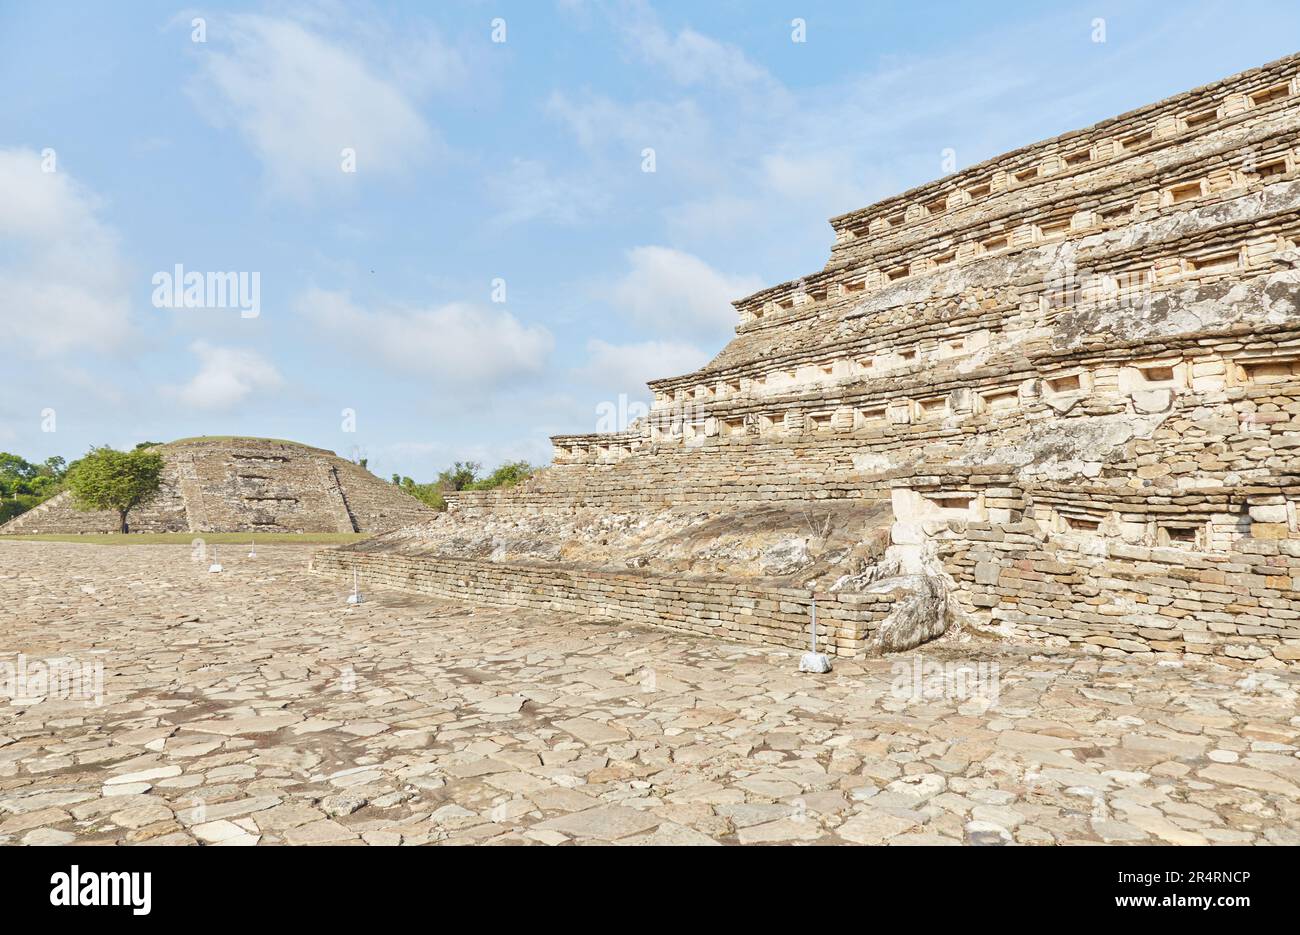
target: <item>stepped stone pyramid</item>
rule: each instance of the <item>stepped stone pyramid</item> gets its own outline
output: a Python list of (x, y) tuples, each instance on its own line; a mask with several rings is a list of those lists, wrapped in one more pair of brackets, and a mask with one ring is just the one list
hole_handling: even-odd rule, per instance
[(1160, 658), (1202, 654), (1240, 665), (1281, 666), (1300, 660), (1300, 250), (1300, 56), (1295, 56), (1014, 152), (832, 220), (835, 242), (825, 269), (738, 300), (736, 337), (698, 372), (654, 381), (650, 414), (622, 433), (555, 436), (553, 465), (515, 489), (459, 495), (436, 521), (314, 556), (315, 569), (457, 599), (607, 617), (795, 648), (806, 644), (811, 579), (832, 654), (904, 650), (951, 630)]
[[(438, 514), (416, 499), (330, 451), (286, 441), (253, 438), (207, 437), (182, 440), (157, 447), (165, 461), (160, 490), (150, 501), (132, 510), (128, 518), (132, 532), (379, 532), (433, 518)], [(0, 526), (0, 534), (80, 533), (117, 532), (117, 515), (110, 511), (76, 511), (66, 491)]]

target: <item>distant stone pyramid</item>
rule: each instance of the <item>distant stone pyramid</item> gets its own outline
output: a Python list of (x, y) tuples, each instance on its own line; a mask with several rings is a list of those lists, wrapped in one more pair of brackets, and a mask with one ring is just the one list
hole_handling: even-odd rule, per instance
[[(128, 518), (132, 532), (369, 532), (389, 530), (436, 517), (436, 511), (361, 467), (326, 450), (283, 440), (215, 436), (186, 439), (158, 446), (165, 462), (160, 490), (150, 501), (132, 510)], [(67, 491), (0, 526), (0, 534), (49, 534), (117, 532), (117, 515), (109, 511), (85, 512), (75, 509)]]
[(846, 655), (906, 649), (943, 634), (950, 624), (1106, 655), (1209, 656), (1230, 664), (1275, 668), (1300, 659), (1300, 58), (1295, 56), (1018, 150), (830, 221), (836, 237), (826, 268), (739, 300), (736, 336), (711, 363), (694, 372), (653, 382), (650, 412), (624, 432), (555, 436), (554, 465), (510, 490), (458, 494), (435, 522), (315, 555), (316, 570), (476, 602), (601, 616), (790, 647), (807, 646), (811, 580), (817, 579), (817, 609), (829, 652)]

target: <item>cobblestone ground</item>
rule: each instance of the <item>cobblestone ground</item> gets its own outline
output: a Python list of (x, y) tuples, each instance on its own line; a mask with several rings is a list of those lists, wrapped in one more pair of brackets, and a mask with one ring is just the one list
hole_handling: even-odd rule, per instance
[[(0, 542), (0, 670), (14, 699), (0, 697), (0, 843), (213, 844), (631, 843), (1156, 844), (1300, 843), (1298, 675), (981, 646), (838, 664), (829, 676), (799, 675), (796, 655), (644, 629), (461, 606), (391, 591), (369, 593), (360, 608), (345, 605), (346, 585), (306, 574), (308, 547), (221, 548), (222, 574), (213, 574), (184, 547)], [(41, 661), (56, 655), (103, 667), (102, 704), (54, 696), (41, 685)], [(942, 684), (942, 697), (914, 696)]]

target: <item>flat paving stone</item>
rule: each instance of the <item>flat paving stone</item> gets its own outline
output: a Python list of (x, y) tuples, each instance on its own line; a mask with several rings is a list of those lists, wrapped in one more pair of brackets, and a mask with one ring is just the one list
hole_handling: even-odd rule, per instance
[(1288, 844), (1300, 843), (1300, 673), (1238, 669), (1218, 659), (1161, 667), (1136, 658), (982, 641), (933, 644), (903, 658), (984, 667), (997, 681), (978, 697), (899, 693), (895, 658), (838, 659), (828, 675), (799, 674), (797, 652), (541, 613), (485, 608), (368, 586), (364, 605), (344, 603), (351, 584), (307, 573), (312, 546), (259, 545), (256, 559), (222, 551), (223, 574), (211, 576), (189, 547), (0, 541), (0, 661), (72, 659), (91, 684), (0, 706), (0, 844), (411, 845), (432, 844), (741, 844), (1047, 845)]
[(652, 814), (617, 805), (608, 805), (572, 813), (543, 822), (536, 826), (542, 830), (551, 830), (577, 837), (588, 837), (611, 841), (657, 827), (661, 822)]

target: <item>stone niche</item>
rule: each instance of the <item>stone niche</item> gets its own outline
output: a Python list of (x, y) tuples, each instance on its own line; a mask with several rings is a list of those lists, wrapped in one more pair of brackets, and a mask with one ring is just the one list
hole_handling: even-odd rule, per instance
[(983, 495), (979, 491), (941, 488), (918, 490), (898, 486), (890, 492), (896, 523), (913, 524), (929, 521), (945, 521), (982, 522), (988, 518)]
[(1190, 519), (1176, 520), (1162, 521), (1155, 526), (1154, 545), (1161, 547), (1172, 547), (1198, 551), (1206, 550), (1209, 545), (1209, 527), (1207, 523)]
[(990, 332), (985, 328), (962, 335), (941, 339), (935, 350), (936, 356), (942, 360), (966, 355), (988, 347), (990, 340)]
[(1208, 183), (1203, 178), (1173, 185), (1163, 190), (1161, 194), (1161, 206), (1166, 207), (1197, 199), (1208, 193)]
[(969, 336), (965, 335), (942, 340), (937, 344), (936, 355), (941, 360), (965, 355), (969, 352), (968, 347)]
[(852, 375), (852, 366), (851, 362), (843, 359), (837, 359), (818, 364), (819, 376), (822, 380), (835, 379)]
[(1045, 524), (1051, 533), (1058, 535), (1071, 535), (1085, 537), (1108, 537), (1116, 532), (1112, 513), (1100, 513), (1074, 508), (1050, 508), (1034, 511), (1041, 520), (1046, 519)]
[(1242, 264), (1242, 248), (1232, 250), (1209, 253), (1183, 259), (1181, 273), (1189, 277), (1200, 277), (1231, 273), (1239, 269)]
[(994, 388), (982, 391), (977, 394), (976, 412), (985, 413), (995, 416), (1009, 415), (1019, 410), (1021, 405), (1019, 390), (1018, 386)]
[(1075, 371), (1044, 377), (1041, 381), (1041, 394), (1044, 398), (1048, 398), (1069, 395), (1084, 395), (1092, 391), (1092, 375), (1086, 371)]
[(910, 424), (913, 420), (914, 412), (914, 406), (911, 400), (902, 399), (900, 400), (891, 400), (886, 406), (886, 418), (889, 424), (894, 425)]
[(703, 445), (707, 437), (709, 437), (710, 420), (702, 420), (683, 423), (683, 439), (687, 446), (698, 446)]
[(855, 409), (853, 415), (853, 424), (855, 429), (881, 428), (888, 425), (886, 404), (881, 403), (874, 405), (866, 405)]
[(1121, 368), (1119, 378), (1119, 387), (1121, 392), (1128, 393), (1167, 389), (1179, 391), (1187, 387), (1187, 368), (1182, 358), (1162, 358), (1133, 362)]
[(1027, 392), (1036, 394), (1043, 403), (1060, 415), (1069, 411), (1083, 398), (1094, 392), (1095, 384), (1093, 374), (1085, 370), (1076, 370), (1043, 377), (1030, 383), (1027, 388)]
[(919, 420), (941, 419), (950, 414), (950, 402), (948, 394), (937, 396), (925, 397), (915, 401), (915, 415)]
[(1131, 514), (1120, 514), (1117, 519), (1102, 523), (1100, 535), (1110, 535), (1112, 528), (1119, 539), (1127, 543), (1146, 547), (1173, 548), (1199, 552), (1222, 550), (1251, 535), (1252, 518), (1243, 510), (1237, 513), (1217, 513), (1210, 516), (1201, 515), (1165, 516), (1154, 518)]
[(833, 423), (833, 413), (828, 411), (808, 413), (805, 418), (804, 425), (805, 431), (812, 433), (827, 433), (831, 431)]
[(1300, 378), (1300, 348), (1288, 353), (1243, 357), (1233, 361), (1228, 374), (1234, 385), (1245, 386), (1291, 382)]
[(1168, 411), (1172, 405), (1174, 397), (1186, 390), (1188, 385), (1188, 367), (1182, 358), (1161, 358), (1130, 363), (1119, 370), (1119, 391), (1131, 397), (1134, 411), (1140, 413), (1158, 413)]

